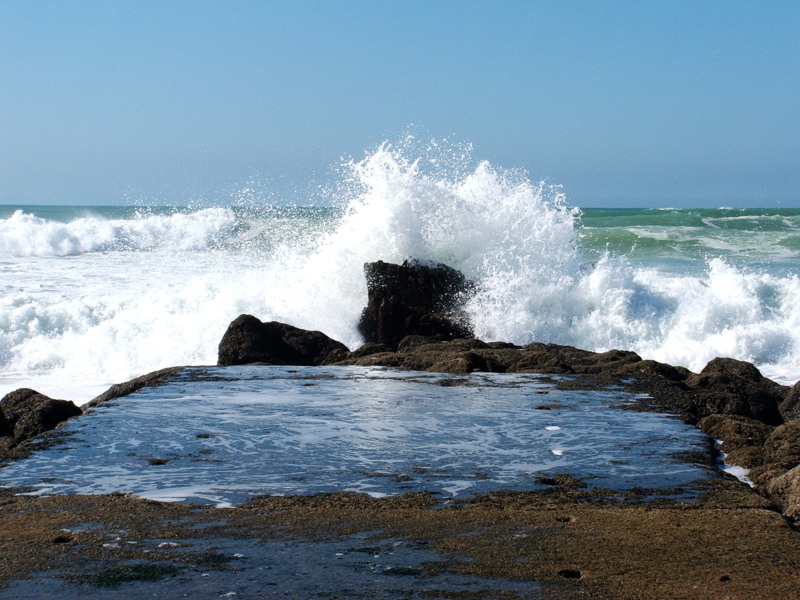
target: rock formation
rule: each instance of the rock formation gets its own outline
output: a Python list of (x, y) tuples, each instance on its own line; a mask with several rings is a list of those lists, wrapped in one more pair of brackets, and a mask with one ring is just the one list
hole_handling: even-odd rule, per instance
[(64, 421), (72, 417), (82, 414), (82, 410), (70, 401), (53, 399), (31, 389), (21, 388), (6, 395), (0, 402), (0, 446), (7, 451), (39, 435), (55, 428)]
[(345, 354), (348, 349), (341, 343), (318, 331), (308, 331), (278, 322), (262, 322), (254, 316), (242, 314), (230, 324), (219, 345), (218, 356), (218, 365), (225, 366), (258, 363), (264, 364), (309, 366), (320, 365), (334, 350)]
[(474, 290), (474, 285), (466, 279), (462, 273), (446, 265), (440, 264), (425, 264), (414, 261), (405, 261), (400, 265), (378, 261), (366, 264), (364, 268), (367, 282), (368, 303), (362, 314), (358, 327), (366, 342), (380, 343), (394, 349), (404, 337), (411, 335), (435, 336), (442, 340), (472, 337), (472, 330), (462, 309)]
[(779, 407), (789, 390), (763, 377), (757, 368), (749, 363), (728, 358), (716, 358), (708, 363), (699, 374), (693, 375), (686, 380), (686, 384), (698, 391), (706, 392), (703, 396), (704, 403), (703, 412), (710, 414), (718, 413), (729, 414), (736, 414), (755, 419), (771, 425), (780, 425), (783, 421)]
[(84, 408), (88, 409), (105, 403), (117, 398), (129, 395), (145, 387), (152, 387), (163, 383), (166, 379), (182, 370), (184, 367), (169, 367), (140, 376), (126, 382), (114, 384), (107, 390), (87, 403)]

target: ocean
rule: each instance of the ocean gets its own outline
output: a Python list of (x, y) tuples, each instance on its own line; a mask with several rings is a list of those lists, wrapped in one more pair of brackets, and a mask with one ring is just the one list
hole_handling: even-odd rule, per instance
[(19, 387), (30, 387), (48, 395), (84, 403), (112, 384), (170, 365), (215, 365), (219, 342), (229, 322), (242, 313), (322, 331), (353, 349), (362, 343), (355, 324), (366, 301), (363, 263), (376, 260), (399, 262), (407, 258), (447, 263), (477, 283), (478, 292), (468, 306), (478, 338), (518, 343), (551, 342), (600, 351), (615, 348), (637, 351), (641, 356), (698, 370), (717, 355), (755, 362), (764, 375), (790, 385), (800, 377), (800, 209), (665, 208), (653, 209), (583, 209), (572, 206), (559, 186), (533, 180), (523, 172), (473, 160), (469, 152), (435, 149), (413, 154), (407, 148), (384, 145), (362, 159), (344, 163), (335, 181), (302, 205), (289, 206), (248, 193), (216, 205), (208, 201), (192, 206), (0, 206), (0, 396)]

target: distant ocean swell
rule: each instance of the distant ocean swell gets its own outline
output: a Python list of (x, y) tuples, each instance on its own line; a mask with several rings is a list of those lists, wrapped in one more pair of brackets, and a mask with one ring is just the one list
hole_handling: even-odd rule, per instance
[(620, 348), (697, 370), (717, 354), (755, 362), (765, 374), (787, 383), (800, 379), (800, 282), (796, 274), (800, 259), (800, 210), (578, 210), (568, 206), (560, 188), (482, 162), (475, 164), (467, 152), (434, 148), (411, 154), (408, 148), (384, 145), (361, 161), (348, 164), (330, 206), (283, 208), (248, 203), (234, 206), (172, 209), (160, 208), (0, 207), (0, 394), (23, 385), (54, 395), (85, 401), (109, 384), (161, 367), (179, 364), (207, 364), (216, 362), (216, 346), (228, 322), (243, 312), (323, 331), (353, 348), (361, 343), (355, 325), (366, 298), (362, 264), (372, 260), (400, 261), (409, 257), (442, 262), (460, 269), (479, 285), (469, 308), (479, 338), (517, 342), (548, 341), (597, 350)]

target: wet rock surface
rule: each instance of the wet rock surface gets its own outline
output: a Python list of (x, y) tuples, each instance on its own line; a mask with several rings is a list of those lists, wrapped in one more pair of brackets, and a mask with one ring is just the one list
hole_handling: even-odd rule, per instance
[(785, 395), (779, 407), (783, 418), (788, 421), (800, 418), (800, 382), (798, 382)]
[(409, 335), (435, 336), (443, 340), (472, 336), (472, 329), (462, 309), (474, 290), (474, 286), (458, 271), (444, 264), (425, 264), (415, 261), (405, 261), (400, 265), (378, 261), (364, 266), (368, 293), (368, 301), (357, 327), (366, 341), (383, 344), (395, 349), (402, 339)]
[(624, 410), (637, 397), (617, 389), (561, 390), (552, 376), (486, 373), (454, 376), (445, 374), (358, 367), (288, 367), (250, 365), (230, 367), (188, 367), (155, 386), (93, 410), (91, 416), (70, 422), (59, 431), (64, 443), (54, 443), (22, 461), (6, 466), (0, 474), (5, 484), (47, 494), (69, 494), (125, 492), (152, 499), (219, 505), (239, 504), (260, 493), (296, 495), (352, 490), (381, 496), (424, 491), (455, 499), (495, 490), (527, 490), (550, 484), (539, 481), (569, 474), (585, 480), (587, 486), (616, 490), (667, 488), (675, 500), (688, 501), (697, 496), (694, 481), (721, 476), (704, 434), (675, 418), (655, 412)]
[(687, 378), (686, 382), (688, 386), (698, 393), (702, 401), (700, 408), (703, 412), (710, 414), (735, 414), (755, 419), (771, 425), (779, 425), (784, 421), (778, 407), (790, 390), (762, 376), (756, 367), (749, 363), (729, 358), (715, 358), (707, 364), (700, 373)]
[(561, 600), (586, 598), (623, 599), (782, 599), (795, 597), (800, 569), (800, 535), (738, 482), (718, 481), (701, 502), (690, 505), (656, 501), (619, 503), (616, 495), (587, 489), (566, 477), (542, 491), (487, 494), (444, 505), (426, 493), (379, 499), (347, 492), (308, 497), (262, 497), (235, 508), (213, 509), (140, 500), (125, 496), (57, 496), (45, 498), (6, 495), (0, 499), (0, 584), (0, 598), (74, 597), (79, 598), (268, 598), (523, 598)]
[(318, 331), (310, 331), (274, 321), (265, 323), (251, 315), (241, 315), (230, 324), (219, 345), (218, 354), (218, 365), (225, 366), (258, 363), (278, 365), (293, 365), (310, 366), (322, 364), (333, 351), (346, 352), (347, 347)]
[(71, 418), (82, 414), (82, 410), (70, 401), (53, 399), (32, 389), (20, 388), (6, 395), (0, 402), (0, 452), (7, 453), (22, 444), (44, 433), (54, 429), (63, 422)]
[(782, 514), (796, 523), (800, 518), (800, 465), (786, 472), (776, 476), (768, 480), (764, 487), (765, 492), (770, 499), (775, 502)]
[(162, 383), (171, 376), (179, 372), (184, 367), (169, 367), (140, 376), (123, 383), (112, 385), (108, 390), (96, 397), (86, 404), (87, 408), (94, 407), (105, 403), (117, 398), (129, 395), (145, 387), (149, 387), (156, 386)]

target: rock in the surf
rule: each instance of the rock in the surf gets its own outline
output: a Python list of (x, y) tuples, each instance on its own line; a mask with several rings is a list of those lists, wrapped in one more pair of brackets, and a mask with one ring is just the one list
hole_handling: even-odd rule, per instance
[(55, 428), (64, 421), (75, 416), (82, 414), (82, 410), (72, 402), (64, 400), (53, 399), (32, 389), (22, 388), (8, 393), (0, 402), (3, 419), (0, 424), (6, 448), (16, 446), (25, 441)]
[(218, 365), (224, 366), (256, 363), (278, 365), (314, 366), (322, 364), (329, 355), (334, 352), (346, 353), (348, 349), (341, 343), (318, 331), (309, 331), (275, 321), (265, 323), (251, 315), (243, 314), (231, 322), (218, 347)]
[(464, 305), (474, 292), (474, 285), (459, 271), (441, 263), (425, 264), (415, 261), (405, 261), (400, 265), (378, 261), (364, 265), (368, 294), (368, 303), (362, 313), (358, 328), (366, 341), (384, 344), (395, 349), (403, 338), (410, 335), (434, 336), (441, 340), (473, 337), (472, 329), (463, 310)]

